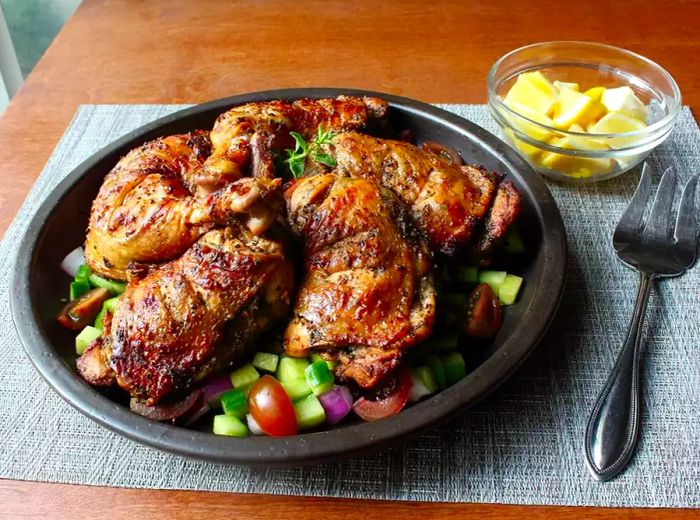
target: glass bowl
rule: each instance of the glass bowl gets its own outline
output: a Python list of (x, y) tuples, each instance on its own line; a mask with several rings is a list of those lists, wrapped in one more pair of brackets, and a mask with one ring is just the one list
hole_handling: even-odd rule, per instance
[[(517, 150), (535, 170), (548, 177), (569, 182), (592, 182), (611, 178), (621, 174), (639, 164), (650, 152), (670, 135), (681, 108), (681, 93), (673, 77), (659, 65), (631, 51), (599, 43), (561, 41), (534, 44), (511, 51), (493, 65), (488, 76), (488, 104), (492, 115), (501, 128), (505, 140)], [(596, 86), (609, 88), (629, 86), (648, 109), (647, 127), (633, 132), (605, 134), (565, 131), (522, 116), (502, 101), (520, 73), (540, 71), (553, 81), (580, 83), (581, 91)], [(552, 144), (566, 137), (567, 148)], [(542, 161), (546, 156), (548, 165), (555, 164), (555, 168), (545, 166)]]

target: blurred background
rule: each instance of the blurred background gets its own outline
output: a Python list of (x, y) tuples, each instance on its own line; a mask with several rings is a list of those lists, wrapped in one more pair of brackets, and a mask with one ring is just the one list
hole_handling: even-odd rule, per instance
[(63, 25), (79, 5), (82, 0), (0, 0), (0, 112), (44, 53)]

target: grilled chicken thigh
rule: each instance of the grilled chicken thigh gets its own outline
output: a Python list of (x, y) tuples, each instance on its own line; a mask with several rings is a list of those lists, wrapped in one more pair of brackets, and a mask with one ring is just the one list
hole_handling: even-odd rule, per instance
[[(433, 249), (448, 255), (453, 255), (464, 248), (479, 230), (479, 223), (486, 216), (495, 195), (498, 181), (495, 175), (480, 167), (454, 164), (442, 157), (405, 142), (376, 138), (353, 132), (337, 134), (328, 150), (337, 162), (336, 173), (353, 177), (371, 179), (390, 189), (408, 206), (417, 225), (426, 235)], [(310, 174), (321, 168), (318, 164), (310, 165)]]
[(131, 283), (118, 302), (111, 320), (107, 320), (103, 336), (91, 344), (77, 363), (78, 371), (84, 379), (94, 385), (105, 386), (116, 382), (134, 397), (156, 403), (165, 397), (186, 390), (194, 383), (229, 366), (240, 357), (256, 338), (287, 312), (293, 290), (293, 270), (278, 242), (257, 236), (242, 226), (213, 230), (201, 237), (182, 257), (157, 268), (144, 278)]
[(271, 223), (276, 214), (264, 199), (279, 185), (279, 181), (264, 181), (244, 178), (212, 194), (203, 193), (195, 180), (210, 149), (208, 134), (203, 131), (189, 134), (169, 136), (148, 143), (128, 153), (106, 177), (92, 207), (85, 248), (87, 262), (93, 271), (110, 278), (126, 280), (129, 263), (158, 263), (176, 258), (186, 250), (202, 235), (217, 225), (225, 225), (231, 216), (244, 213), (251, 229), (262, 233)]
[(291, 226), (302, 238), (304, 245), (304, 276), (296, 301), (293, 318), (285, 333), (285, 349), (291, 356), (304, 356), (313, 350), (328, 358), (337, 360), (336, 375), (345, 380), (353, 380), (362, 387), (372, 387), (387, 373), (397, 366), (404, 350), (426, 338), (431, 333), (435, 308), (435, 292), (431, 276), (432, 258), (425, 242), (418, 236), (403, 205), (391, 191), (368, 179), (355, 179), (328, 174), (303, 178), (294, 182), (285, 192)]
[(296, 131), (306, 138), (310, 138), (322, 124), (325, 130), (339, 131), (361, 130), (371, 123), (384, 117), (388, 109), (387, 102), (377, 98), (340, 96), (335, 99), (303, 99), (291, 102), (278, 100), (247, 104), (233, 108), (218, 117), (211, 133), (213, 153), (206, 163), (199, 183), (215, 190), (243, 176), (249, 166), (253, 177), (271, 178), (275, 175), (273, 150), (292, 146), (290, 131)]

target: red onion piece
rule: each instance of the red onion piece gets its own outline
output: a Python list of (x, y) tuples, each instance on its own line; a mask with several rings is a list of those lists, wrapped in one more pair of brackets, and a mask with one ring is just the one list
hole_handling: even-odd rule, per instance
[(130, 407), (132, 411), (150, 419), (157, 421), (165, 421), (175, 419), (184, 415), (191, 411), (198, 404), (201, 393), (200, 389), (195, 390), (182, 400), (175, 403), (171, 403), (152, 405), (147, 405), (145, 401), (132, 398), (130, 402)]
[(211, 407), (205, 403), (200, 400), (197, 406), (193, 407), (193, 410), (188, 416), (184, 422), (184, 425), (188, 427), (193, 425), (208, 413), (211, 411)]
[(78, 247), (72, 251), (65, 257), (61, 263), (61, 267), (69, 276), (74, 277), (78, 270), (80, 266), (86, 263), (84, 253), (83, 247)]
[(265, 435), (265, 433), (249, 412), (246, 416), (246, 419), (249, 430), (252, 435)]
[(353, 399), (349, 389), (345, 386), (334, 386), (332, 389), (318, 396), (320, 402), (326, 413), (326, 419), (328, 423), (332, 425), (337, 423), (345, 417), (349, 413), (352, 408)]
[(233, 388), (228, 374), (221, 374), (210, 379), (201, 387), (202, 395), (202, 402), (213, 408), (220, 406), (218, 401), (221, 394)]

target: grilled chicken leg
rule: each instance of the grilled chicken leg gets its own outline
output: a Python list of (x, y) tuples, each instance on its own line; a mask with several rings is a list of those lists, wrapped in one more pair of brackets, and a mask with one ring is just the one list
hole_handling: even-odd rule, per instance
[(435, 292), (431, 276), (432, 260), (429, 250), (413, 228), (401, 202), (387, 189), (370, 180), (346, 178), (330, 174), (303, 178), (293, 183), (285, 192), (291, 226), (304, 240), (304, 277), (297, 298), (293, 318), (286, 331), (284, 342), (287, 353), (293, 356), (304, 356), (313, 350), (330, 359), (337, 359), (336, 375), (343, 380), (353, 380), (362, 387), (370, 388), (397, 365), (404, 350), (426, 338), (431, 333), (435, 308)]
[(253, 179), (243, 179), (211, 194), (202, 193), (195, 180), (209, 151), (208, 135), (202, 131), (189, 134), (169, 136), (145, 144), (127, 154), (106, 177), (92, 206), (85, 248), (86, 260), (92, 270), (106, 277), (121, 280), (127, 280), (127, 268), (130, 263), (160, 263), (177, 257), (190, 247), (198, 238), (216, 225), (225, 225), (231, 216), (245, 212), (250, 228), (259, 233), (270, 225), (276, 214), (264, 200), (279, 185), (279, 181), (261, 181)]
[(241, 177), (250, 164), (253, 176), (267, 178), (275, 176), (273, 150), (292, 146), (290, 131), (297, 131), (308, 140), (322, 124), (325, 130), (339, 131), (360, 130), (373, 121), (384, 117), (388, 109), (387, 102), (378, 98), (341, 96), (335, 99), (303, 99), (292, 102), (276, 100), (267, 102), (251, 103), (233, 108), (218, 117), (211, 133), (213, 153), (206, 163), (199, 183), (215, 190)]
[(77, 363), (78, 373), (92, 385), (107, 386), (116, 382), (133, 396), (153, 404), (170, 395), (180, 393), (207, 376), (228, 367), (242, 355), (258, 335), (287, 313), (293, 289), (293, 270), (279, 243), (255, 235), (245, 228), (226, 228), (207, 232), (180, 258), (159, 267), (139, 281), (131, 283), (118, 302), (111, 320), (106, 320), (104, 334), (89, 346)]
[[(417, 225), (426, 235), (433, 249), (448, 255), (456, 254), (481, 232), (480, 223), (487, 215), (497, 190), (498, 179), (484, 168), (455, 164), (438, 155), (404, 142), (376, 138), (353, 132), (337, 134), (327, 151), (336, 159), (337, 165), (333, 172), (351, 177), (371, 179), (390, 189), (408, 206)], [(517, 215), (519, 208), (519, 195), (513, 186), (507, 191), (513, 196), (506, 201), (512, 203), (508, 224), (501, 219), (501, 226), (491, 226), (491, 230), (499, 229), (504, 233)], [(309, 161), (310, 173), (323, 167)], [(488, 243), (494, 245), (497, 237), (490, 232)]]

